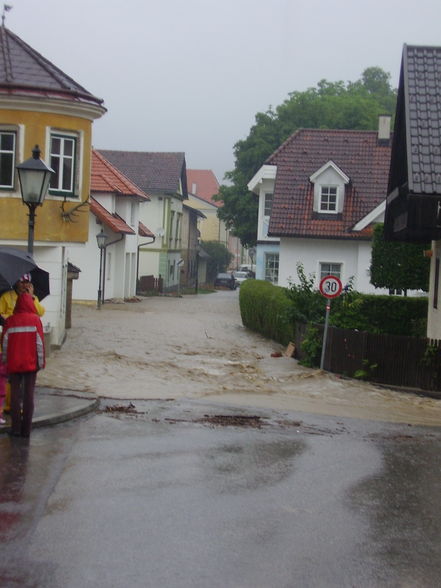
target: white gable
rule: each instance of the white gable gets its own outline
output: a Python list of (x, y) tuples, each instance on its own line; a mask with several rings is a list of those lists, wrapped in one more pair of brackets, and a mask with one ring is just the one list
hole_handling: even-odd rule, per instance
[(386, 200), (384, 200), (368, 214), (357, 222), (352, 229), (354, 231), (361, 231), (372, 223), (377, 223), (384, 222), (384, 217), (386, 202)]
[(275, 180), (277, 170), (277, 166), (273, 165), (263, 165), (256, 173), (250, 181), (247, 186), (250, 191), (258, 194), (260, 186), (264, 180)]
[(331, 160), (325, 164), (318, 170), (313, 174), (309, 178), (312, 183), (319, 182), (323, 184), (324, 178), (334, 178), (339, 177), (339, 183), (348, 184), (350, 180), (348, 176)]

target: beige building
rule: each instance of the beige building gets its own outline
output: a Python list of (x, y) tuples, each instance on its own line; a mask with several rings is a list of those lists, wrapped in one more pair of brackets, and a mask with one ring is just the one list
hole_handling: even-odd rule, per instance
[(237, 269), (243, 263), (249, 263), (248, 251), (241, 246), (240, 239), (231, 234), (222, 220), (217, 215), (218, 209), (222, 206), (222, 202), (213, 200), (213, 196), (217, 194), (219, 190), (219, 183), (212, 170), (203, 170), (187, 169), (188, 205), (200, 211), (206, 218), (199, 222), (200, 237), (202, 241), (217, 241), (224, 244), (233, 256), (233, 260), (231, 265), (232, 269)]

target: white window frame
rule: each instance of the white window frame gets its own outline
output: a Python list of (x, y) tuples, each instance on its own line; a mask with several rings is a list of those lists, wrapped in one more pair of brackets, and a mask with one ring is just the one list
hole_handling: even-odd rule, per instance
[[(271, 216), (273, 201), (273, 193), (265, 193), (264, 195), (263, 210), (263, 216), (267, 218)], [(268, 211), (269, 208), (269, 213)]]
[(13, 137), (13, 146), (12, 150), (6, 149), (2, 149), (0, 140), (0, 158), (3, 158), (3, 155), (10, 156), (12, 155), (11, 174), (11, 182), (8, 184), (0, 184), (0, 190), (13, 190), (14, 188), (16, 161), (17, 139), (17, 132), (13, 130), (2, 128), (0, 128), (0, 139), (1, 139), (3, 135), (8, 135)]
[[(320, 196), (319, 211), (323, 213), (330, 214), (338, 214), (339, 191), (339, 187), (336, 185), (320, 185)], [(330, 206), (332, 201), (332, 207)]]
[[(341, 279), (343, 274), (343, 262), (338, 262), (321, 261), (319, 264), (319, 283), (322, 278), (328, 275), (332, 275), (337, 277)], [(329, 266), (329, 268), (324, 269), (324, 266)]]
[[(58, 181), (56, 187), (52, 184), (55, 179), (55, 175), (51, 180), (49, 190), (49, 194), (56, 196), (71, 197), (79, 196), (76, 193), (76, 182), (79, 154), (79, 139), (78, 135), (57, 130), (51, 129), (49, 136), (49, 156), (50, 166), (54, 169), (58, 166)], [(70, 162), (70, 169), (69, 188), (63, 187), (66, 178), (65, 175), (64, 162)], [(60, 140), (60, 153), (53, 153), (53, 142), (54, 138)], [(66, 154), (66, 144), (72, 143), (72, 154)], [(54, 167), (56, 159), (60, 163)]]
[(134, 201), (133, 201), (131, 202), (130, 203), (130, 226), (134, 227), (136, 223), (136, 208), (138, 205), (138, 203)]
[[(264, 279), (274, 284), (278, 284), (279, 270), (279, 253), (269, 252), (264, 252)], [(274, 260), (271, 264), (272, 267), (268, 267), (270, 266), (269, 262), (271, 257)]]

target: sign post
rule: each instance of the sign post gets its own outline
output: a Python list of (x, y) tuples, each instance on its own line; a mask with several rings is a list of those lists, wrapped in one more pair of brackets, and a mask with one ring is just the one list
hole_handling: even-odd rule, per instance
[(319, 289), (322, 295), (327, 298), (325, 323), (321, 356), (320, 369), (324, 370), (324, 364), (328, 331), (329, 317), (331, 306), (331, 300), (339, 296), (342, 291), (342, 284), (339, 278), (331, 275), (326, 275), (320, 282)]

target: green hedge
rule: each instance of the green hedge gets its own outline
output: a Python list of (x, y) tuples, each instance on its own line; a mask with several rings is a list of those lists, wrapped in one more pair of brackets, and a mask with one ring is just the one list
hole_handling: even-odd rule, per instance
[(289, 312), (291, 304), (286, 295), (285, 289), (271, 284), (270, 282), (252, 279), (253, 280), (247, 280), (240, 285), (239, 300), (241, 316), (244, 326), (284, 345), (288, 344), (293, 339), (294, 333), (294, 324), (289, 317)]
[[(324, 322), (326, 300), (318, 291), (300, 290), (295, 291), (273, 285), (267, 281), (257, 280), (248, 280), (241, 285), (239, 298), (241, 315), (244, 326), (284, 345), (293, 340), (296, 321), (319, 323)], [(330, 324), (343, 328), (379, 333), (426, 337), (427, 297), (411, 297), (367, 295), (356, 292), (349, 292), (332, 301), (330, 317)], [(296, 299), (302, 309), (295, 309)]]
[(426, 336), (427, 313), (428, 297), (410, 297), (379, 295), (370, 295), (352, 292), (341, 296), (331, 303), (330, 324), (342, 328), (355, 329), (372, 333), (424, 337)]

